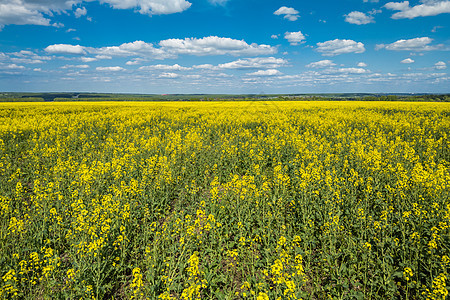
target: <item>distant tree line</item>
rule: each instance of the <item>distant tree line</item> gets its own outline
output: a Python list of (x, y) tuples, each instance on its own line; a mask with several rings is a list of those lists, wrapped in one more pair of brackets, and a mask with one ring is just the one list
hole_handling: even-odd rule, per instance
[(47, 93), (49, 94), (17, 95), (0, 96), (0, 102), (33, 102), (54, 101), (58, 102), (73, 101), (203, 101), (207, 102), (218, 101), (391, 101), (430, 102), (450, 102), (450, 94), (432, 94), (410, 95), (403, 94), (393, 95), (361, 94), (334, 94), (312, 95), (281, 95), (277, 94), (269, 95), (133, 95), (111, 94), (65, 94)]

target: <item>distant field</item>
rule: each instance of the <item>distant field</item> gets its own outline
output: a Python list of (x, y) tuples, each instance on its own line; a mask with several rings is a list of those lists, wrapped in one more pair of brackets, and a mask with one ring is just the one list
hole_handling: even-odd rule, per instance
[(96, 102), (101, 101), (259, 101), (263, 100), (276, 101), (285, 101), (289, 100), (302, 101), (385, 101), (432, 102), (450, 102), (450, 94), (391, 94), (357, 93), (339, 93), (317, 94), (217, 94), (137, 94), (95, 93), (0, 93), (0, 102), (41, 102), (92, 101)]
[(0, 298), (51, 299), (131, 299), (393, 299), (446, 299), (450, 284), (450, 103), (364, 102), (280, 102), (128, 102), (0, 103)]

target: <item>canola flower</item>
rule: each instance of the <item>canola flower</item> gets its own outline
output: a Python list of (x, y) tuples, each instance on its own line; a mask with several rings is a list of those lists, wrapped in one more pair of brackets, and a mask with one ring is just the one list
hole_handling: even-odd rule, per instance
[(0, 103), (0, 252), (0, 299), (58, 298), (73, 299), (133, 298), (138, 299), (314, 299), (355, 298), (378, 299), (448, 299), (450, 232), (450, 106), (446, 103), (324, 102), (193, 102), (184, 103), (81, 102), (77, 103)]

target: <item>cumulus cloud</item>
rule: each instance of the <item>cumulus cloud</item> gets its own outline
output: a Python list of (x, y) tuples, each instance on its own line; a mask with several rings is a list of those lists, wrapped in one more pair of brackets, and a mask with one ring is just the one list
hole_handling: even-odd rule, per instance
[(287, 60), (281, 58), (269, 57), (259, 57), (257, 58), (253, 58), (241, 59), (227, 63), (221, 64), (218, 65), (218, 69), (266, 69), (264, 68), (271, 69), (278, 68), (287, 64)]
[(45, 61), (47, 61), (51, 60), (51, 56), (42, 56), (38, 55), (31, 51), (21, 50), (23, 51), (11, 53), (7, 57), (11, 62), (23, 64), (23, 63), (28, 64), (36, 64), (45, 63)]
[(41, 10), (30, 5), (26, 5), (21, 1), (11, 0), (7, 0), (0, 3), (0, 29), (5, 25), (11, 24), (20, 25), (35, 25), (50, 26), (50, 19), (44, 16), (42, 12), (49, 12), (49, 9)]
[(121, 67), (117, 66), (113, 66), (111, 67), (97, 67), (96, 70), (99, 71), (108, 71), (115, 72), (125, 70)]
[(434, 69), (443, 70), (447, 68), (447, 67), (446, 63), (442, 61), (437, 62), (434, 66), (436, 68)]
[(112, 56), (106, 55), (96, 55), (95, 58), (99, 60), (102, 59), (112, 59)]
[(306, 72), (309, 74), (318, 75), (325, 75), (339, 74), (343, 75), (354, 74), (363, 74), (370, 73), (370, 71), (366, 69), (362, 68), (349, 67), (339, 68), (338, 68), (332, 66), (330, 67), (314, 71), (310, 71)]
[(85, 54), (85, 52), (84, 47), (83, 47), (79, 45), (57, 44), (47, 46), (44, 50), (49, 53), (54, 54), (72, 54), (81, 55)]
[(322, 61), (313, 62), (305, 66), (308, 68), (320, 68), (331, 67), (337, 65), (330, 60), (320, 60)]
[(0, 69), (3, 70), (20, 70), (25, 69), (25, 67), (20, 65), (5, 63), (1, 63), (0, 61)]
[(297, 45), (306, 39), (302, 32), (300, 31), (296, 32), (286, 32), (284, 36), (289, 42), (292, 45)]
[(363, 62), (360, 62), (356, 65), (359, 67), (367, 67), (367, 64)]
[(192, 68), (180, 66), (179, 64), (169, 65), (158, 64), (158, 65), (143, 66), (138, 69), (141, 70), (165, 70), (180, 71), (191, 70)]
[(410, 6), (409, 5), (409, 1), (405, 1), (403, 2), (390, 2), (384, 5), (385, 8), (392, 10), (398, 10), (403, 11), (407, 10)]
[(125, 43), (118, 46), (111, 46), (98, 48), (84, 47), (87, 52), (94, 54), (106, 56), (137, 56), (135, 55), (141, 56), (145, 56), (157, 58), (167, 58), (168, 56), (160, 49), (155, 48), (152, 43), (148, 43), (141, 41), (134, 41), (136, 42)]
[(77, 8), (74, 13), (74, 14), (76, 18), (80, 18), (81, 16), (85, 16), (87, 13), (87, 9), (84, 7), (80, 8)]
[(363, 68), (337, 68), (339, 69), (334, 69), (329, 72), (332, 73), (349, 74), (363, 74), (371, 72)]
[(288, 61), (284, 59), (280, 58), (268, 57), (259, 57), (255, 58), (249, 58), (241, 59), (233, 61), (226, 63), (216, 65), (208, 64), (195, 65), (191, 67), (195, 69), (212, 70), (229, 70), (234, 69), (238, 70), (251, 69), (273, 69), (281, 67), (287, 65)]
[(22, 58), (12, 57), (10, 59), (12, 62), (24, 64), (39, 64), (44, 63), (44, 61), (39, 59), (26, 58)]
[(402, 39), (397, 41), (393, 43), (385, 45), (386, 44), (380, 44), (376, 45), (376, 50), (382, 49), (398, 51), (428, 51), (441, 49), (443, 45), (438, 45), (434, 46), (428, 45), (434, 40), (428, 37), (419, 37), (421, 38), (406, 39), (408, 40)]
[[(11, 24), (20, 25), (35, 25), (50, 26), (52, 17), (54, 12), (62, 12), (72, 10), (75, 5), (96, 0), (9, 0), (3, 0), (0, 4), (0, 29), (5, 25)], [(153, 15), (171, 14), (181, 12), (189, 8), (192, 4), (185, 0), (97, 0), (99, 3), (106, 3), (116, 9), (134, 9), (142, 14)], [(80, 17), (87, 14), (87, 9), (83, 8), (78, 7), (74, 12), (75, 17)]]
[(210, 37), (198, 38), (171, 39), (160, 41), (159, 45), (164, 52), (174, 55), (185, 54), (200, 56), (211, 55), (232, 55), (236, 56), (245, 55), (264, 55), (276, 53), (277, 49), (271, 46), (262, 44), (260, 45), (254, 43), (252, 44), (248, 44), (243, 40), (239, 40), (214, 36), (208, 36)]
[(410, 64), (416, 62), (414, 60), (410, 58), (407, 58), (403, 60), (402, 59), (401, 63), (406, 64)]
[(299, 12), (293, 8), (284, 6), (283, 6), (274, 12), (275, 15), (284, 15), (284, 18), (289, 20), (292, 21), (296, 21), (299, 17)]
[(255, 72), (251, 73), (247, 73), (246, 75), (251, 76), (275, 76), (282, 75), (282, 74), (279, 70), (273, 69), (270, 69), (266, 70), (259, 70)]
[(317, 51), (321, 53), (325, 56), (334, 56), (347, 53), (361, 53), (365, 52), (365, 48), (363, 43), (345, 39), (337, 39), (319, 43), (317, 43)]
[(164, 78), (171, 79), (178, 78), (179, 76), (178, 74), (174, 73), (163, 73), (159, 75), (158, 78)]
[(345, 17), (345, 21), (352, 24), (361, 25), (365, 24), (374, 23), (374, 17), (370, 15), (365, 15), (367, 14), (357, 11), (353, 11), (346, 15), (344, 15)]
[(102, 3), (106, 3), (110, 4), (114, 8), (119, 9), (123, 9), (140, 8), (138, 10), (141, 14), (156, 15), (169, 14), (178, 13), (188, 9), (192, 5), (190, 2), (183, 0), (101, 0)]
[(418, 17), (433, 16), (445, 13), (450, 13), (450, 1), (434, 1), (421, 1), (425, 3), (411, 7), (409, 4), (409, 1), (397, 2), (390, 2), (384, 5), (384, 7), (391, 10), (395, 10), (399, 12), (393, 14), (392, 17), (394, 19), (401, 19), (405, 18), (412, 19)]
[(126, 65), (137, 65), (142, 64), (142, 63), (147, 61), (147, 59), (145, 58), (135, 58), (131, 60), (126, 62)]
[(199, 65), (194, 65), (193, 68), (195, 69), (212, 70), (218, 70), (218, 67), (211, 64), (203, 64)]
[(89, 68), (89, 65), (66, 65), (60, 68), (64, 69), (77, 68), (81, 69), (85, 69)]
[(97, 61), (97, 58), (89, 57), (82, 57), (80, 58), (82, 62), (90, 62)]

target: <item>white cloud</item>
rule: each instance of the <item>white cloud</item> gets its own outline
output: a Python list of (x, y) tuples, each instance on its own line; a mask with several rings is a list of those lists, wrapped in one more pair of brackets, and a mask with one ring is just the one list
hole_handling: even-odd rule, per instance
[(85, 16), (87, 13), (87, 9), (84, 7), (80, 8), (77, 8), (74, 13), (74, 14), (76, 18), (80, 18), (81, 16)]
[(288, 15), (288, 14), (292, 15), (299, 14), (299, 12), (293, 8), (288, 7), (284, 6), (283, 6), (278, 9), (278, 10), (273, 13), (276, 15)]
[(48, 56), (42, 56), (38, 55), (31, 51), (21, 50), (23, 51), (11, 53), (8, 57), (11, 62), (18, 63), (23, 64), (21, 63), (30, 64), (36, 64), (43, 63), (52, 59)]
[(313, 62), (307, 65), (306, 66), (306, 67), (311, 68), (322, 68), (334, 66), (337, 65), (330, 60), (320, 60), (322, 61)]
[(402, 2), (390, 2), (384, 5), (385, 8), (392, 10), (398, 10), (403, 11), (408, 9), (409, 7), (409, 1), (406, 1)]
[(245, 55), (263, 55), (277, 53), (277, 48), (268, 45), (248, 44), (243, 40), (239, 40), (214, 36), (208, 36), (210, 37), (198, 38), (171, 39), (160, 41), (159, 46), (167, 53), (175, 55), (181, 54), (185, 54), (201, 56), (208, 55), (232, 55), (236, 56)]
[(92, 57), (82, 57), (80, 58), (82, 62), (90, 62), (97, 61), (97, 59)]
[(131, 60), (127, 62), (126, 61), (126, 65), (137, 65), (142, 64), (142, 63), (147, 61), (149, 59), (143, 58), (135, 58)]
[(196, 69), (213, 70), (217, 70), (218, 68), (218, 67), (211, 64), (203, 64), (199, 65), (196, 65), (192, 67)]
[(171, 79), (178, 78), (179, 76), (178, 74), (174, 73), (163, 73), (159, 75), (158, 78), (164, 78)]
[(110, 4), (114, 8), (118, 9), (122, 9), (141, 8), (138, 10), (141, 14), (156, 15), (169, 14), (178, 13), (188, 9), (192, 5), (190, 2), (183, 0), (101, 0), (101, 2)]
[(267, 57), (260, 57), (256, 58), (241, 59), (227, 63), (217, 65), (219, 69), (261, 69), (265, 68), (270, 69), (278, 68), (287, 64), (287, 60), (281, 58)]
[(400, 19), (405, 18), (412, 19), (417, 17), (434, 16), (440, 14), (446, 13), (450, 13), (450, 1), (447, 0), (443, 1), (437, 1), (435, 0), (431, 1), (421, 1), (425, 3), (411, 7), (409, 5), (409, 1), (397, 2), (390, 2), (384, 5), (385, 8), (392, 10), (398, 10), (399, 12), (393, 14), (392, 17), (394, 19)]
[(358, 11), (353, 11), (346, 15), (344, 15), (345, 17), (345, 21), (352, 24), (361, 25), (365, 24), (374, 23), (374, 17)]
[(1, 63), (0, 61), (0, 69), (5, 70), (18, 70), (25, 69), (25, 67), (24, 66), (16, 65), (17, 64)]
[(9, 59), (11, 60), (11, 61), (16, 63), (33, 64), (40, 64), (45, 62), (43, 61), (38, 59), (22, 58), (17, 58), (13, 57)]
[(99, 71), (110, 71), (115, 72), (124, 70), (123, 68), (118, 66), (113, 66), (115, 67), (97, 67), (96, 70)]
[(99, 55), (104, 56), (142, 56), (156, 58), (166, 58), (170, 56), (166, 54), (160, 49), (155, 48), (152, 43), (148, 43), (141, 41), (136, 41), (129, 43), (125, 43), (118, 46), (112, 46), (97, 48), (84, 47), (86, 48), (84, 49), (90, 53)]
[(212, 70), (225, 70), (236, 69), (240, 70), (249, 69), (272, 69), (281, 67), (287, 65), (288, 61), (284, 59), (271, 57), (259, 57), (257, 58), (249, 58), (241, 59), (234, 61), (217, 65), (207, 64), (195, 65), (191, 67), (195, 69)]
[(91, 67), (88, 65), (66, 65), (60, 68), (64, 69), (77, 68), (81, 69), (85, 69)]
[(204, 78), (200, 75), (185, 75), (182, 77), (186, 78), (193, 79), (199, 79)]
[(350, 40), (342, 39), (344, 40), (338, 39), (334, 39), (336, 40), (332, 40), (320, 43), (317, 43), (317, 51), (321, 53), (325, 56), (334, 56), (347, 53), (361, 53), (365, 52), (365, 48), (363, 43)]
[(185, 67), (181, 66), (177, 64), (173, 65), (165, 65), (159, 64), (157, 65), (143, 66), (138, 69), (141, 70), (162, 70), (181, 71), (190, 70), (193, 68)]
[(335, 70), (336, 73), (347, 74), (363, 74), (371, 72), (363, 68), (340, 68)]
[(24, 57), (37, 55), (34, 52), (26, 50), (21, 50), (20, 52), (15, 52), (10, 54), (20, 57)]
[(255, 72), (251, 73), (247, 73), (246, 75), (251, 76), (276, 76), (281, 75), (283, 74), (279, 71), (275, 69), (270, 69), (266, 70), (259, 70)]
[(440, 45), (432, 46), (428, 45), (434, 40), (428, 37), (422, 37), (416, 38), (406, 40), (402, 39), (390, 44), (384, 45), (386, 44), (380, 44), (376, 45), (376, 49), (382, 49), (398, 51), (426, 51), (437, 50), (443, 47)]
[(278, 39), (278, 35), (271, 35), (271, 38), (274, 39)]
[(289, 20), (292, 21), (296, 21), (299, 17), (299, 12), (293, 8), (284, 6), (283, 6), (274, 12), (275, 15), (284, 15), (284, 18)]
[(356, 74), (363, 74), (370, 73), (370, 71), (366, 69), (362, 68), (349, 67), (345, 68), (340, 68), (331, 67), (323, 69), (313, 71), (309, 71), (306, 73), (311, 74), (317, 76), (322, 75), (341, 74), (341, 75)]
[(46, 18), (39, 10), (30, 6), (25, 5), (22, 1), (11, 0), (7, 0), (0, 3), (0, 29), (5, 25), (11, 24), (20, 25), (35, 25), (50, 26), (50, 19)]
[[(135, 56), (147, 59), (158, 59), (175, 58), (181, 54), (201, 56), (212, 55), (231, 55), (235, 56), (246, 55), (252, 56), (261, 55), (273, 54), (277, 52), (277, 48), (268, 45), (248, 44), (242, 40), (237, 40), (229, 38), (222, 38), (211, 36), (203, 38), (170, 39), (161, 41), (158, 48), (151, 43), (147, 43), (142, 41), (137, 41), (129, 43), (125, 43), (118, 46), (112, 46), (97, 48), (75, 45), (61, 44), (51, 45), (44, 49), (49, 53), (60, 54), (95, 54), (97, 59), (109, 59), (113, 56), (120, 56), (124, 57), (131, 56)], [(130, 64), (138, 64), (135, 58)]]
[(356, 65), (359, 67), (367, 67), (367, 64), (363, 62), (360, 62)]
[(289, 42), (292, 45), (297, 45), (306, 39), (302, 32), (300, 31), (296, 32), (286, 32), (284, 36)]
[(294, 21), (298, 20), (299, 16), (300, 15), (288, 15), (284, 16), (284, 18), (290, 21)]
[(401, 63), (406, 64), (410, 64), (416, 62), (414, 60), (410, 58), (407, 58), (403, 60), (402, 59)]
[(108, 55), (96, 55), (95, 58), (98, 59), (112, 59), (112, 57)]
[(42, 69), (40, 68), (34, 68), (33, 71), (38, 72), (42, 71)]
[(75, 54), (80, 55), (85, 54), (85, 51), (83, 46), (78, 45), (58, 44), (54, 44), (56, 45), (51, 45), (45, 48), (44, 50), (49, 53), (56, 54)]
[(447, 67), (446, 63), (442, 61), (437, 62), (434, 66), (435, 66), (435, 69), (442, 70), (446, 69)]
[[(37, 25), (48, 26), (52, 25), (50, 19), (54, 12), (64, 12), (72, 9), (76, 5), (85, 2), (97, 1), (101, 3), (105, 3), (110, 5), (116, 9), (134, 9), (142, 14), (155, 15), (169, 14), (181, 12), (189, 8), (192, 4), (185, 0), (3, 0), (0, 4), (0, 29), (5, 25), (11, 24), (22, 25)], [(77, 8), (74, 12), (75, 17), (80, 17), (86, 14), (86, 9), (84, 8)]]

